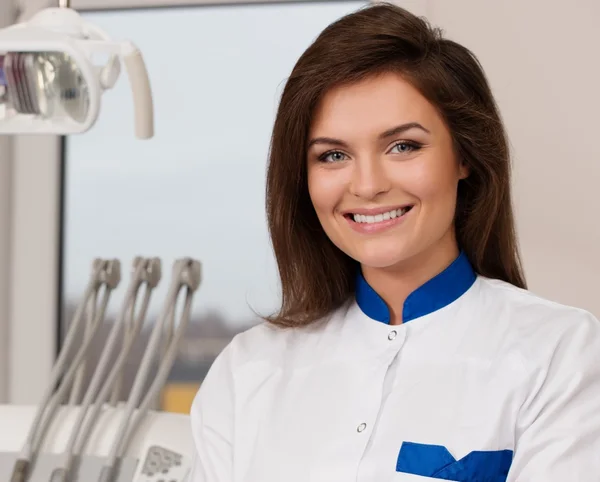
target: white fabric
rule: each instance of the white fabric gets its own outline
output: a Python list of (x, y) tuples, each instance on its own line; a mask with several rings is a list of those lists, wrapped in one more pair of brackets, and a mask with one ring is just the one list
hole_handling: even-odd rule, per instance
[[(367, 317), (354, 301), (316, 325), (298, 329), (278, 329), (264, 323), (236, 337), (215, 361), (194, 402), (191, 415), (197, 458), (191, 482), (387, 482), (443, 480), (395, 471), (402, 442), (445, 446), (457, 461), (473, 451), (513, 450), (514, 455), (507, 482), (600, 482), (600, 323), (587, 312), (553, 303), (503, 282), (479, 277), (469, 290), (448, 306), (399, 326), (390, 326)], [(499, 479), (469, 478), (458, 478), (459, 482), (498, 482)]]

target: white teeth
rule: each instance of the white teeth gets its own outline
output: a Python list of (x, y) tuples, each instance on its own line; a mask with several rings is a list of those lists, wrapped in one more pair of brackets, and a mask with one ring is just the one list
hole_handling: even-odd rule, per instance
[(353, 214), (353, 220), (358, 223), (373, 223), (380, 222), (391, 219), (401, 216), (407, 212), (409, 208), (403, 208), (395, 210), (373, 216), (367, 215), (357, 214)]

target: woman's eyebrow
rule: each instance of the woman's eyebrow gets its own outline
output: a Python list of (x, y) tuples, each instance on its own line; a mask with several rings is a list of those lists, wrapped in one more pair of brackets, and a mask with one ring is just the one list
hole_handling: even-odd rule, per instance
[(318, 137), (310, 140), (308, 144), (307, 149), (317, 144), (323, 144), (336, 146), (346, 148), (349, 146), (345, 141), (338, 139), (327, 137)]
[(410, 122), (408, 123), (402, 124), (392, 128), (385, 131), (379, 136), (380, 140), (384, 140), (390, 137), (392, 137), (405, 132), (412, 129), (419, 129), (429, 134), (431, 132), (423, 126), (417, 122)]
[[(431, 132), (418, 122), (409, 122), (394, 127), (385, 131), (378, 136), (382, 140), (401, 134), (412, 129), (419, 129), (429, 134)], [(307, 146), (308, 149), (314, 145), (321, 144), (340, 147), (347, 148), (348, 144), (344, 141), (339, 139), (328, 137), (317, 137), (310, 140)]]

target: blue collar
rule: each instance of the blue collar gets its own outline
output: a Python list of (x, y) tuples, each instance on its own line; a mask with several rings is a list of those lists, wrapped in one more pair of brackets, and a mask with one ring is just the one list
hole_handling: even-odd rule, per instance
[[(403, 311), (403, 323), (410, 321), (438, 310), (450, 304), (464, 294), (472, 285), (475, 281), (476, 275), (465, 253), (461, 252), (451, 265), (411, 293), (404, 302)], [(363, 312), (372, 319), (389, 324), (390, 320), (390, 313), (386, 304), (367, 282), (360, 271), (356, 283), (355, 293), (356, 301)]]

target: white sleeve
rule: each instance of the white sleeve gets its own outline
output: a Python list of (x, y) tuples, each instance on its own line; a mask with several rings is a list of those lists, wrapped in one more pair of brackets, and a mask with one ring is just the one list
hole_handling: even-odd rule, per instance
[(212, 365), (193, 402), (190, 415), (192, 432), (196, 449), (193, 467), (189, 482), (233, 482), (233, 439), (234, 423), (233, 416), (234, 412), (233, 401), (233, 375), (231, 367), (231, 344), (222, 351)]
[(506, 482), (600, 482), (600, 322), (587, 313), (583, 316), (578, 311), (576, 323), (567, 320), (568, 329), (562, 333), (549, 358), (549, 363), (532, 394), (522, 407), (517, 428), (517, 436), (513, 462)]

